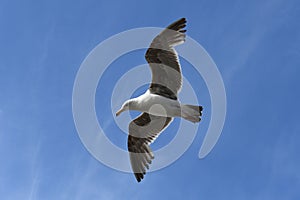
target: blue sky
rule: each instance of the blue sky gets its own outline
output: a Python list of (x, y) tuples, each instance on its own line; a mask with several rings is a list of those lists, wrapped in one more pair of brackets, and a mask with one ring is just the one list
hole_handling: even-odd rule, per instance
[[(232, 0), (188, 1), (118, 1), (20, 1), (0, 0), (0, 198), (5, 200), (98, 199), (300, 199), (300, 175), (300, 143), (299, 106), (300, 93), (298, 87), (300, 68), (300, 28), (298, 20), (300, 16), (300, 4), (297, 0), (236, 1)], [(209, 120), (209, 96), (201, 78), (193, 76), (192, 68), (182, 66), (185, 76), (198, 80), (200, 85), (196, 90), (201, 102), (207, 111), (194, 142), (181, 158), (167, 168), (148, 174), (140, 184), (136, 183), (133, 175), (112, 170), (93, 158), (83, 146), (76, 131), (72, 116), (72, 91), (76, 73), (84, 59), (93, 48), (102, 41), (115, 34), (133, 28), (151, 26), (163, 27), (182, 16), (188, 19), (188, 34), (200, 43), (213, 58), (223, 76), (228, 102), (226, 123), (221, 137), (213, 151), (203, 160), (198, 160), (198, 154)], [(120, 58), (129, 70), (132, 64), (144, 64), (143, 51)], [(119, 129), (112, 125), (110, 138), (121, 147), (126, 147), (126, 137), (119, 137)], [(176, 121), (154, 145), (159, 146), (170, 139), (178, 123)], [(98, 116), (100, 120), (109, 120), (113, 114), (108, 110), (104, 115)], [(111, 69), (111, 74), (120, 62), (116, 61)], [(101, 91), (103, 79), (97, 88)], [(99, 91), (95, 98), (99, 99)]]

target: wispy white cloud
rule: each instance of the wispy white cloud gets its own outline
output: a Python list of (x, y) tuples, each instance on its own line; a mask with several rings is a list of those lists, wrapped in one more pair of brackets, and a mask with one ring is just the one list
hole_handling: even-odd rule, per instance
[[(286, 198), (287, 199), (294, 199), (299, 193), (298, 187), (300, 183), (300, 171), (299, 173), (300, 159), (295, 159), (298, 155), (297, 151), (298, 147), (299, 135), (298, 137), (299, 130), (295, 131), (295, 130), (284, 131), (282, 130), (279, 135), (281, 135), (277, 139), (277, 141), (272, 149), (266, 149), (267, 153), (265, 159), (270, 169), (268, 175), (265, 175), (268, 179), (266, 184), (264, 190), (261, 190), (256, 199), (269, 199), (274, 197), (274, 191), (278, 190), (278, 193), (276, 193), (278, 199)], [(285, 185), (290, 189), (282, 188)]]
[[(267, 37), (269, 33), (278, 27), (285, 23), (283, 18), (280, 22), (273, 19), (277, 12), (287, 7), (286, 1), (280, 0), (275, 1), (266, 1), (262, 2), (253, 15), (247, 17), (255, 18), (251, 20), (252, 24), (248, 34), (237, 37), (232, 35), (232, 30), (222, 33), (225, 39), (219, 44), (227, 47), (224, 49), (231, 48), (233, 44), (238, 49), (238, 53), (233, 57), (231, 59), (230, 66), (227, 66), (223, 76), (228, 80), (229, 80), (241, 70), (246, 66), (246, 64), (251, 58), (253, 54), (260, 46), (263, 40)], [(233, 22), (237, 20), (240, 16), (234, 15), (228, 19), (232, 20), (232, 23), (226, 23), (229, 24), (234, 24)], [(259, 18), (259, 22), (257, 21)]]
[(40, 182), (40, 176), (39, 171), (36, 171), (34, 174), (34, 176), (32, 182), (30, 191), (29, 195), (28, 200), (34, 200), (38, 199), (37, 196), (38, 191)]
[[(82, 163), (78, 162), (74, 169), (74, 173), (71, 179), (67, 181), (71, 184), (66, 188), (65, 188), (59, 199), (66, 199), (64, 200), (72, 199), (76, 200), (89, 199), (97, 198), (98, 199), (102, 199), (113, 200), (123, 198), (119, 191), (114, 190), (111, 184), (113, 183), (117, 185), (123, 181), (124, 186), (126, 184), (125, 180), (120, 177), (120, 172), (112, 170), (113, 173), (108, 175), (98, 170), (104, 167), (99, 163), (95, 162), (95, 160), (89, 157), (87, 163)], [(83, 158), (82, 160), (87, 160), (87, 158)], [(103, 174), (100, 177), (99, 174)]]
[(40, 151), (42, 143), (42, 141), (39, 137), (37, 144), (32, 149), (31, 158), (27, 161), (31, 163), (30, 165), (31, 167), (31, 184), (28, 186), (30, 187), (29, 189), (28, 200), (34, 200), (38, 199), (37, 196), (39, 188), (40, 180), (41, 176), (40, 172), (41, 174), (39, 167), (40, 169)]

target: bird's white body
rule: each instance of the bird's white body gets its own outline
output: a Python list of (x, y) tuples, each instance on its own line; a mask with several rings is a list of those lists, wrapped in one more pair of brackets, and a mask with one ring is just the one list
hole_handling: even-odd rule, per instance
[(195, 123), (195, 122), (199, 122), (199, 118), (200, 112), (198, 106), (187, 105), (183, 105), (177, 100), (170, 99), (162, 96), (154, 94), (147, 90), (144, 94), (136, 98), (127, 101), (130, 108), (127, 109), (131, 110), (135, 110), (150, 114), (152, 115), (164, 117), (182, 117), (185, 119)]
[(146, 112), (153, 115), (160, 116), (177, 117), (181, 116), (181, 109), (180, 102), (177, 100), (170, 99), (159, 95), (153, 94), (148, 90), (144, 94), (136, 98), (135, 99), (137, 103), (135, 105), (132, 109), (141, 111), (142, 112)]

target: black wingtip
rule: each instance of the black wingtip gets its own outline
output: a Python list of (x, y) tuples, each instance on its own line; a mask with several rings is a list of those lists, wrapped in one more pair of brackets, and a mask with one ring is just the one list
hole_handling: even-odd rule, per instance
[(178, 20), (169, 25), (167, 28), (172, 30), (179, 31), (179, 30), (183, 31), (185, 30), (181, 30), (186, 26), (186, 18), (182, 18)]
[(134, 173), (135, 176), (138, 183), (141, 182), (141, 181), (144, 177), (143, 173)]
[(182, 21), (186, 22), (186, 19), (187, 18), (183, 17), (178, 20), (176, 21)]
[(199, 111), (203, 111), (203, 107), (201, 106), (199, 106)]

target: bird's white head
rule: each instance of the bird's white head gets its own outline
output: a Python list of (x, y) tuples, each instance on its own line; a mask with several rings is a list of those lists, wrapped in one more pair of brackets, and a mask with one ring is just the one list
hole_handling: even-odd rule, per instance
[(116, 112), (116, 116), (118, 116), (123, 112), (129, 110), (134, 110), (135, 106), (135, 100), (131, 99), (129, 100), (128, 100), (122, 105), (121, 109)]

